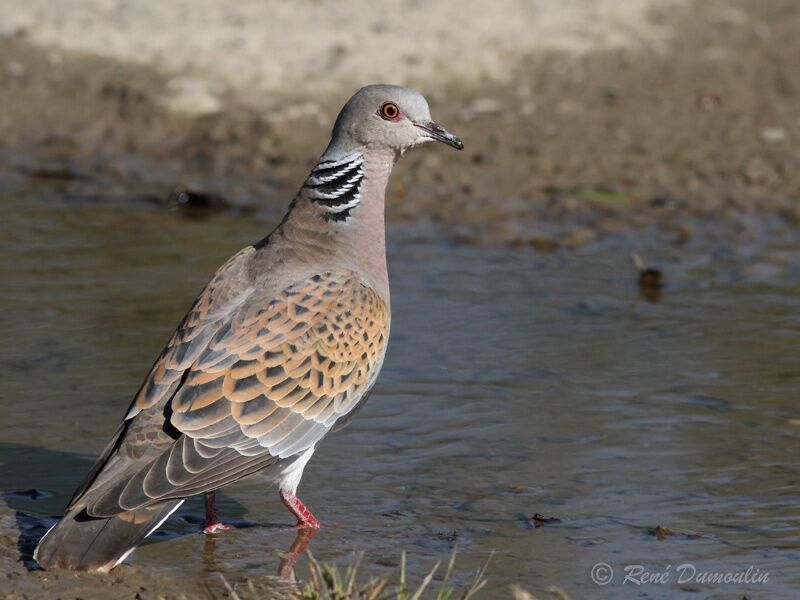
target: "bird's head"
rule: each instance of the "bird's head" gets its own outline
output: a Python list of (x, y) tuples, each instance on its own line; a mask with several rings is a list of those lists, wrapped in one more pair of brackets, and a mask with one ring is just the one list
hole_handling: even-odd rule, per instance
[(343, 107), (334, 125), (330, 150), (347, 151), (354, 147), (362, 147), (368, 149), (390, 151), (401, 154), (411, 147), (430, 141), (439, 141), (460, 150), (464, 147), (460, 139), (432, 120), (427, 100), (416, 90), (396, 85), (369, 85), (358, 90)]

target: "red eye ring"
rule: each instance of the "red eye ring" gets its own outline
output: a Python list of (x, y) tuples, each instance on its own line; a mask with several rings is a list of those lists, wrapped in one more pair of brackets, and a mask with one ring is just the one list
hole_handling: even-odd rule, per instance
[(379, 114), (384, 119), (393, 121), (398, 119), (401, 113), (400, 109), (395, 103), (391, 102), (386, 102), (380, 107)]

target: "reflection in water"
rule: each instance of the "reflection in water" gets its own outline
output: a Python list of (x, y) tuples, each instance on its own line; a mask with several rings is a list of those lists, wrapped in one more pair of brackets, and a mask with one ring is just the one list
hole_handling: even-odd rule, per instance
[(311, 541), (316, 535), (318, 530), (306, 527), (301, 527), (297, 529), (297, 536), (287, 552), (282, 553), (277, 574), (282, 579), (296, 580), (294, 569), (299, 558), (305, 554)]
[[(349, 428), (326, 439), (308, 468), (302, 490), (327, 525), (314, 540), (314, 554), (326, 561), (346, 562), (363, 550), (365, 575), (393, 570), (405, 549), (410, 578), (421, 578), (458, 543), (456, 582), (465, 582), (494, 549), (487, 597), (503, 596), (512, 582), (540, 591), (555, 583), (577, 598), (598, 596), (589, 574), (594, 563), (606, 562), (618, 570), (632, 562), (656, 567), (688, 561), (703, 570), (742, 570), (751, 565), (770, 572), (769, 598), (790, 597), (800, 583), (800, 495), (796, 460), (800, 447), (798, 343), (800, 339), (800, 240), (738, 242), (699, 237), (676, 250), (644, 245), (642, 252), (666, 267), (670, 283), (657, 303), (639, 302), (627, 246), (622, 240), (573, 253), (541, 255), (521, 249), (479, 249), (445, 244), (408, 228), (389, 231), (394, 328), (384, 370), (371, 400)], [(0, 445), (0, 488), (6, 491), (40, 490), (41, 497), (13, 496), (18, 510), (44, 517), (59, 514), (90, 461), (103, 447), (147, 369), (199, 289), (222, 260), (269, 229), (269, 224), (219, 215), (192, 221), (140, 207), (62, 206), (12, 197), (0, 205), (0, 323), (1, 439), (7, 444), (41, 445), (41, 460)], [(272, 488), (257, 477), (231, 487), (219, 498), (220, 517), (272, 525), (239, 528), (209, 539), (196, 534), (203, 517), (202, 500), (189, 501), (165, 527), (160, 539), (133, 554), (138, 568), (197, 581), (217, 572), (249, 578), (275, 577), (274, 548), (291, 548), (280, 572), (290, 574), (304, 545)], [(700, 586), (700, 592), (763, 596), (765, 588)], [(654, 597), (681, 591), (674, 581), (672, 587), (639, 590)], [(537, 513), (560, 519), (535, 528)]]
[[(298, 561), (305, 553), (318, 530), (305, 527), (296, 527), (296, 536), (286, 551), (280, 554), (277, 571), (277, 577), (284, 580), (296, 581), (295, 568)], [(217, 552), (217, 534), (205, 534), (202, 555), (206, 573), (215, 573), (225, 571), (224, 564), (218, 561)]]

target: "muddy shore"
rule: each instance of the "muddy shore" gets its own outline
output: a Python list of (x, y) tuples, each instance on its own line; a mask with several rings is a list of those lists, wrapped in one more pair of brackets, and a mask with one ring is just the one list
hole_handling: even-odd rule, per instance
[[(124, 564), (117, 567), (110, 574), (78, 573), (57, 570), (45, 572), (37, 570), (31, 556), (36, 543), (46, 530), (41, 521), (9, 507), (5, 499), (0, 502), (0, 596), (4, 600), (58, 599), (69, 600), (109, 600), (113, 599), (138, 600), (190, 600), (231, 598), (228, 586), (236, 590), (245, 600), (267, 599), (282, 600), (293, 597), (299, 586), (289, 579), (269, 576), (245, 576), (216, 564), (213, 574), (200, 578), (177, 578)], [(209, 538), (199, 544), (198, 551), (185, 558), (193, 563), (206, 560), (213, 560), (214, 540)], [(265, 560), (274, 559), (268, 556)]]
[[(404, 75), (403, 79), (423, 89), (431, 100), (434, 115), (466, 140), (462, 154), (429, 147), (406, 158), (391, 181), (389, 212), (391, 220), (432, 219), (460, 240), (477, 243), (531, 244), (542, 249), (577, 246), (609, 234), (655, 224), (672, 239), (687, 239), (705, 222), (727, 221), (745, 229), (752, 214), (768, 215), (793, 227), (800, 219), (800, 103), (796, 102), (800, 85), (800, 42), (795, 34), (800, 26), (800, 10), (792, 0), (655, 4), (646, 14), (659, 43), (606, 44), (589, 51), (542, 48), (506, 61), (502, 78)], [(0, 38), (0, 139), (1, 183), (6, 193), (41, 180), (62, 184), (65, 195), (76, 200), (168, 202), (177, 186), (200, 192), (204, 201), (277, 216), (325, 143), (336, 110), (353, 89), (350, 80), (319, 93), (274, 88), (255, 97), (232, 85), (212, 95), (203, 84), (154, 67), (33, 42), (31, 31), (21, 29)]]

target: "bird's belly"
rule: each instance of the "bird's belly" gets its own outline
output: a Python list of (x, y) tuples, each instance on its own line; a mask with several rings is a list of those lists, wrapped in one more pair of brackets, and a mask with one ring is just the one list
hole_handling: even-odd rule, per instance
[(281, 460), (277, 465), (277, 472), (273, 476), (281, 490), (289, 491), (293, 494), (295, 494), (303, 473), (305, 467), (311, 458), (315, 450), (315, 445), (299, 454), (290, 458)]

